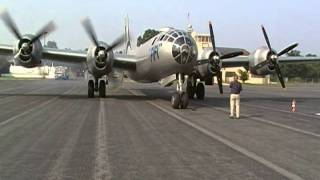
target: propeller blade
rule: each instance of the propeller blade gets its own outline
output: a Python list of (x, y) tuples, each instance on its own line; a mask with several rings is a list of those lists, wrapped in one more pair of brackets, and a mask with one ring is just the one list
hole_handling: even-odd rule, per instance
[(282, 88), (286, 88), (282, 74), (281, 70), (278, 64), (275, 65), (277, 75), (278, 75), (279, 80), (281, 84)]
[(221, 56), (220, 59), (226, 59), (233, 58), (244, 54), (243, 53), (242, 51), (236, 51), (238, 52), (234, 52), (226, 54)]
[(223, 94), (223, 90), (222, 79), (222, 72), (220, 71), (218, 72), (217, 73), (217, 79), (219, 88), (220, 94)]
[(216, 47), (214, 34), (212, 24), (210, 20), (209, 23), (210, 36), (213, 49), (213, 52), (216, 53)]
[(18, 29), (18, 28), (8, 12), (7, 11), (3, 11), (2, 13), (1, 11), (1, 17), (3, 20), (5, 24), (14, 35), (17, 39), (22, 39), (22, 37)]
[(31, 39), (30, 44), (34, 43), (36, 41), (46, 34), (50, 33), (55, 30), (55, 25), (53, 21), (50, 21), (50, 22), (46, 24), (43, 28), (38, 31), (35, 36)]
[(116, 39), (106, 50), (106, 52), (108, 52), (112, 50), (116, 47), (124, 43), (125, 41), (125, 35), (122, 35)]
[(266, 42), (271, 53), (272, 51), (273, 53), (272, 49), (268, 36), (266, 31), (263, 25), (261, 25), (261, 26), (265, 39)]
[(86, 32), (90, 38), (90, 39), (94, 44), (95, 46), (99, 46), (99, 45), (96, 34), (93, 27), (91, 22), (89, 18), (85, 18), (81, 20), (83, 26), (86, 31)]
[(284, 49), (278, 53), (278, 56), (281, 56), (289, 52), (298, 46), (298, 43), (295, 43), (291, 45)]

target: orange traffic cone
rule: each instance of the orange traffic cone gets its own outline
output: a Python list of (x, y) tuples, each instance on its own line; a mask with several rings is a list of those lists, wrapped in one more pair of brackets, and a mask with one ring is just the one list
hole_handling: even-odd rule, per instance
[(292, 106), (291, 104), (292, 108), (292, 112), (296, 112), (296, 100), (294, 98), (292, 101)]

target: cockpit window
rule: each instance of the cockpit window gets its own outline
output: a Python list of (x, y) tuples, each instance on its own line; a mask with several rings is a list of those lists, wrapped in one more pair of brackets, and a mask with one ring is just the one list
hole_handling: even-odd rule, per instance
[(181, 37), (176, 40), (176, 44), (178, 44), (180, 46), (184, 44), (185, 42), (184, 37)]
[(173, 56), (175, 61), (180, 64), (184, 64), (189, 63), (196, 59), (197, 55), (197, 50), (195, 42), (193, 40), (190, 35), (183, 31), (174, 31), (171, 35), (167, 34), (168, 37), (169, 35), (168, 41), (173, 41), (174, 43), (172, 47), (172, 56)]
[(179, 47), (175, 45), (173, 45), (173, 49), (172, 52), (174, 57), (177, 57), (180, 53), (180, 47)]
[(158, 40), (161, 41), (162, 41), (165, 36), (166, 35), (162, 35), (160, 39)]
[(165, 41), (170, 37), (166, 35), (163, 40), (164, 41)]
[(186, 43), (190, 46), (192, 46), (192, 41), (188, 38), (186, 38)]

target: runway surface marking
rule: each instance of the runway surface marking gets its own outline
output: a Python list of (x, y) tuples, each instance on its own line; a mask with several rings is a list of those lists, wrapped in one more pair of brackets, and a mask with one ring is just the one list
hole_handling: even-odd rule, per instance
[[(38, 109), (51, 103), (55, 101), (60, 97), (58, 96), (53, 98), (52, 98), (44, 102), (39, 104), (40, 105), (35, 106), (32, 108), (23, 112), (12, 117), (8, 119), (1, 122), (0, 123), (0, 127), (5, 125), (11, 122), (12, 121), (16, 120), (18, 118), (28, 114)], [(62, 94), (67, 94), (71, 92), (75, 87), (72, 88)]]
[[(287, 129), (288, 130), (290, 130), (299, 133), (310, 136), (317, 138), (320, 138), (320, 134), (315, 133), (311, 132), (296, 128), (279, 123), (274, 122), (269, 120), (257, 117), (250, 117), (250, 115), (241, 113), (245, 116), (248, 117), (248, 120), (252, 120), (257, 121), (274, 126)], [(212, 107), (210, 104), (210, 108), (212, 108), (216, 110), (221, 111), (228, 113), (229, 113), (229, 109), (222, 108), (216, 107)], [(209, 104), (197, 102), (193, 102), (196, 104), (207, 106), (209, 106)]]
[(97, 126), (96, 145), (96, 153), (95, 166), (94, 175), (93, 179), (111, 179), (112, 175), (110, 169), (109, 159), (108, 154), (107, 139), (107, 135), (105, 109), (105, 101), (101, 99), (100, 100), (100, 106), (98, 120)]
[[(189, 126), (214, 139), (237, 151), (254, 160), (277, 172), (286, 177), (290, 179), (297, 180), (303, 180), (303, 178), (287, 170), (280, 167), (273, 163), (242, 147), (236, 144), (235, 144), (228, 140), (214, 133), (209, 131), (202, 127), (193, 123), (192, 122), (161, 106), (151, 101), (147, 101), (147, 102), (155, 107), (160, 110), (173, 117), (183, 123)], [(131, 90), (127, 90), (136, 96), (141, 95), (141, 94)]]

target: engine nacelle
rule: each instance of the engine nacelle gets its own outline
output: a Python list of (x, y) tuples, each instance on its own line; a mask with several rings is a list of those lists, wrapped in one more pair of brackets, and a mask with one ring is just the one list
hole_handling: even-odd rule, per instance
[(92, 46), (88, 49), (87, 56), (87, 64), (89, 73), (98, 78), (99, 78), (110, 73), (112, 69), (113, 59), (114, 56), (112, 51), (110, 51), (105, 54), (105, 58), (101, 58), (101, 54), (99, 55), (100, 52), (105, 50), (109, 46), (105, 43), (101, 42), (100, 43), (98, 47), (94, 46)]
[[(14, 56), (14, 61), (16, 65), (20, 65), (24, 67), (31, 68), (41, 65), (41, 61), (42, 53), (43, 48), (41, 42), (38, 40), (31, 44), (28, 44), (33, 36), (31, 35), (25, 35), (22, 39), (17, 41), (16, 44), (14, 44), (13, 52)], [(29, 47), (28, 48), (24, 47), (27, 46), (27, 43)]]
[[(196, 67), (196, 72), (199, 77), (200, 75), (200, 79), (202, 80), (204, 80), (208, 77), (211, 77), (212, 78), (214, 74), (213, 75), (211, 71), (210, 70), (211, 67), (212, 69), (212, 65), (210, 64), (202, 64), (204, 65), (200, 65)], [(206, 50), (205, 48), (201, 54), (200, 53), (198, 59), (202, 59), (201, 60), (205, 59), (209, 59), (210, 56), (212, 52), (212, 49), (210, 48), (206, 48)]]
[(268, 47), (264, 47), (257, 49), (255, 52), (250, 55), (249, 68), (251, 73), (256, 75), (263, 76), (272, 74), (275, 72), (275, 68), (274, 65), (267, 60), (271, 54), (271, 53)]

